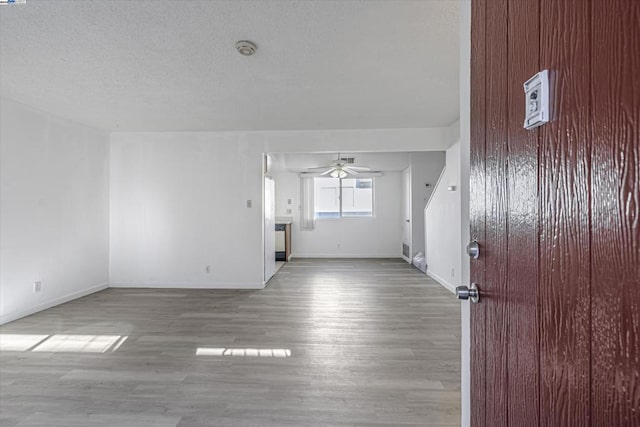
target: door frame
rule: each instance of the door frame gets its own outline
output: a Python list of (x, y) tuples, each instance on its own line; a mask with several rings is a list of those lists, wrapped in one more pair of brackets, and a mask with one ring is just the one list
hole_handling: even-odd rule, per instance
[[(275, 201), (276, 197), (275, 192), (275, 182), (273, 178), (269, 176), (263, 176), (263, 201), (262, 205), (263, 209), (262, 233), (263, 247), (263, 286), (274, 276), (276, 271), (275, 266)], [(267, 201), (269, 192), (268, 187), (269, 183), (273, 187), (272, 204), (272, 223), (270, 227), (267, 223), (268, 217), (268, 205)], [(273, 262), (266, 262), (269, 256), (269, 252), (273, 258)], [(268, 274), (267, 269), (272, 265), (274, 270)], [(267, 233), (273, 233), (269, 239)]]
[[(412, 264), (412, 250), (413, 246), (412, 241), (412, 225), (411, 221), (412, 213), (412, 203), (411, 180), (411, 164), (407, 168), (402, 171), (402, 203), (401, 210), (403, 214), (402, 223), (402, 244), (404, 245), (406, 223), (409, 222), (408, 242), (407, 242), (409, 249), (409, 257), (407, 257), (401, 252), (402, 257), (407, 263)], [(407, 210), (405, 213), (405, 206)]]

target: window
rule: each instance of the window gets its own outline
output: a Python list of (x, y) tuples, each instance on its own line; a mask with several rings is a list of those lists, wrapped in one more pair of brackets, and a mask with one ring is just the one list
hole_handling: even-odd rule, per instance
[(315, 218), (369, 217), (373, 217), (373, 178), (347, 178), (343, 179), (335, 178), (316, 177), (314, 180), (315, 206)]

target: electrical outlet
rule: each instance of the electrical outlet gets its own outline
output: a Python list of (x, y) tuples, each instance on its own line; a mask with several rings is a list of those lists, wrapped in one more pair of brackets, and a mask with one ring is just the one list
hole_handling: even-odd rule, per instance
[(451, 277), (454, 278), (455, 276), (455, 270), (453, 267), (451, 270)]
[(42, 290), (42, 283), (41, 281), (37, 281), (33, 283), (33, 293), (40, 293)]
[(339, 242), (337, 245), (337, 248), (340, 248), (341, 246), (341, 245)]
[(206, 265), (205, 270), (206, 273), (209, 274), (211, 273), (211, 265)]
[(247, 208), (252, 208), (252, 200), (247, 200), (247, 203), (246, 201)]
[(286, 212), (287, 214), (291, 214), (292, 212), (292, 210), (291, 209), (287, 209)]

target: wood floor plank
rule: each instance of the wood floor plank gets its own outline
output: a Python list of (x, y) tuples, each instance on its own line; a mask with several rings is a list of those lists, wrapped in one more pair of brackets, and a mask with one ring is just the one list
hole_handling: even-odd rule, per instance
[(0, 353), (0, 422), (3, 426), (82, 425), (200, 426), (207, 425), (261, 426), (316, 425), (399, 425), (458, 426), (460, 422), (460, 306), (451, 293), (400, 260), (323, 260), (298, 260), (286, 264), (263, 290), (108, 289), (0, 327), (3, 338)]

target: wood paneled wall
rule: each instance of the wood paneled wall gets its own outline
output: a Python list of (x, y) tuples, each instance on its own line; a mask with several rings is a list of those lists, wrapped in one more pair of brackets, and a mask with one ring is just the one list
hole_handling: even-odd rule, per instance
[(509, 376), (507, 396), (509, 407), (508, 417), (510, 426), (539, 425), (539, 409), (537, 399), (523, 399), (522, 396), (539, 396), (539, 348), (535, 343), (539, 342), (538, 318), (539, 297), (538, 264), (534, 261), (539, 250), (537, 233), (538, 213), (537, 185), (539, 134), (523, 129), (523, 83), (539, 70), (539, 34), (538, 21), (529, 17), (539, 15), (539, 3), (517, 0), (509, 0), (508, 7), (508, 95), (508, 127), (507, 131), (508, 151), (507, 167), (508, 195), (508, 276), (509, 297), (507, 311), (509, 315), (508, 322), (514, 333), (509, 338), (508, 368)]
[(540, 69), (549, 69), (554, 93), (552, 107), (554, 114), (552, 122), (539, 128), (540, 138), (540, 180), (537, 185), (540, 204), (540, 256), (541, 362), (541, 426), (570, 426), (581, 427), (589, 425), (590, 413), (589, 391), (590, 377), (590, 317), (589, 198), (590, 106), (589, 91), (590, 83), (589, 60), (589, 3), (583, 0), (558, 1), (554, 0), (541, 0), (540, 5), (540, 31)]
[[(471, 79), (470, 86), (473, 92), (470, 101), (470, 132), (473, 142), (470, 147), (470, 238), (479, 242), (485, 242), (485, 219), (486, 215), (485, 190), (485, 164), (486, 80), (486, 59), (485, 54), (486, 40), (486, 0), (474, 0), (472, 4), (471, 47)], [(486, 338), (483, 330), (479, 328), (471, 328), (471, 345), (474, 350), (471, 355), (471, 382), (473, 389), (471, 397), (471, 418), (476, 426), (486, 425), (485, 397), (486, 393)], [(485, 257), (481, 257), (471, 262), (471, 279), (478, 283), (485, 284)], [(478, 325), (483, 328), (486, 324), (485, 310), (470, 310), (471, 325)]]
[(592, 426), (640, 426), (640, 0), (592, 0), (589, 68), (591, 77), (590, 93), (592, 101), (590, 115), (591, 131), (590, 174), (591, 187), (591, 322), (592, 326), (591, 393)]
[[(484, 298), (472, 310), (472, 422), (473, 426), (640, 426), (640, 0), (472, 0), (471, 115), (471, 236), (481, 242), (482, 258), (472, 261), (471, 278), (480, 285)], [(551, 70), (553, 121), (532, 131), (523, 130), (524, 108), (523, 82), (543, 68)]]

